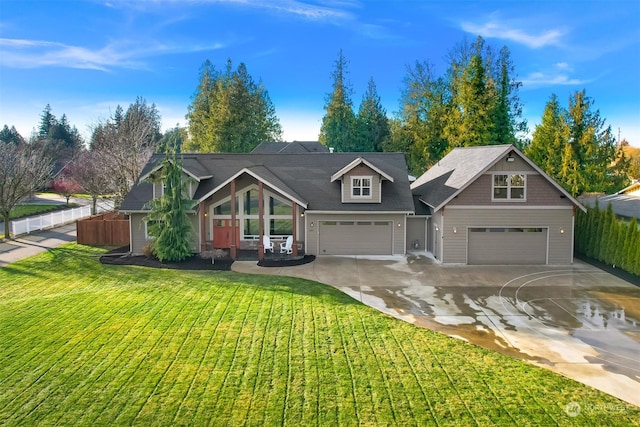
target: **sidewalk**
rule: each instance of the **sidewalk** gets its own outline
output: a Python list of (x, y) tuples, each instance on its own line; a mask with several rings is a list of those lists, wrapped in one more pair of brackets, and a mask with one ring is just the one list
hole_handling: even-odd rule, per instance
[(76, 223), (74, 222), (60, 227), (32, 233), (33, 234), (23, 235), (14, 240), (10, 240), (0, 241), (0, 268), (17, 261), (40, 253), (59, 246), (76, 240)]

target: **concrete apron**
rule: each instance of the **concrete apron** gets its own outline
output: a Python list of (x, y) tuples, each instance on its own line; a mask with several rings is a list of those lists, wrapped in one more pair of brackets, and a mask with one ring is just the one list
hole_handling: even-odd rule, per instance
[(398, 318), (546, 368), (610, 394), (640, 407), (640, 289), (603, 271), (579, 262), (571, 266), (436, 266), (428, 257), (411, 255), (406, 257), (345, 257), (323, 256), (306, 265), (281, 268), (260, 268), (253, 262), (235, 262), (232, 267), (236, 272), (283, 275), (308, 279), (331, 285), (365, 304)]

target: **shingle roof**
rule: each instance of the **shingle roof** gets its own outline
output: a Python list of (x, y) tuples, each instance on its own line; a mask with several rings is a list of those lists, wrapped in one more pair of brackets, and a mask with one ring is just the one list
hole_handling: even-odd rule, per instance
[[(404, 154), (400, 153), (316, 153), (294, 154), (232, 154), (215, 153), (211, 154), (183, 154), (183, 166), (190, 170), (193, 164), (201, 165), (203, 174), (208, 174), (212, 177), (201, 180), (194, 197), (201, 200), (244, 169), (251, 171), (272, 186), (307, 203), (307, 209), (325, 211), (377, 211), (410, 212), (414, 210), (412, 196), (409, 186), (408, 175)], [(331, 183), (331, 176), (359, 157), (364, 158), (374, 166), (392, 177), (394, 181), (382, 181), (382, 203), (341, 203), (340, 181)], [(147, 183), (140, 183), (133, 188), (121, 205), (122, 211), (135, 211), (142, 210), (145, 204), (152, 196), (152, 186)], [(153, 169), (157, 162), (163, 160), (163, 155), (154, 155), (144, 168), (141, 177)]]
[(412, 194), (420, 196), (421, 201), (427, 204), (436, 210), (451, 197), (473, 181), (499, 159), (513, 149), (513, 145), (495, 145), (490, 146), (455, 148), (447, 155), (411, 184)]
[(413, 195), (417, 196), (421, 203), (425, 203), (435, 211), (439, 210), (454, 197), (468, 186), (506, 155), (513, 152), (520, 157), (544, 177), (578, 207), (584, 209), (581, 204), (513, 145), (491, 145), (485, 146), (455, 148), (435, 165), (410, 185)]
[(329, 151), (326, 146), (317, 141), (295, 141), (291, 142), (262, 142), (252, 150), (252, 154), (267, 154), (286, 153), (290, 154), (301, 153), (327, 152)]

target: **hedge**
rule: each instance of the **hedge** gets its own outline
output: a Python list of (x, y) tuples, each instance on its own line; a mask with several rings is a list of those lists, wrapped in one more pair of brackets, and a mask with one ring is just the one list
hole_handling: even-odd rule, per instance
[(612, 210), (610, 203), (605, 210), (600, 210), (597, 200), (595, 206), (587, 208), (587, 212), (579, 211), (576, 216), (575, 231), (575, 251), (604, 263), (624, 270), (630, 273), (640, 276), (640, 230), (636, 219), (634, 218), (629, 222), (618, 220)]

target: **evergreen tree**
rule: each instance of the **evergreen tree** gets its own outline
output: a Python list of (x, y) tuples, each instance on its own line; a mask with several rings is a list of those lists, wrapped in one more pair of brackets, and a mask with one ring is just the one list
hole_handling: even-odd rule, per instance
[(403, 149), (394, 148), (395, 143), (384, 151), (405, 151), (410, 172), (419, 175), (444, 156), (448, 150), (449, 144), (446, 138), (444, 129), (447, 115), (447, 96), (446, 81), (442, 78), (436, 78), (433, 71), (433, 66), (427, 62), (416, 62), (413, 67), (407, 65), (407, 74), (404, 79), (404, 87), (402, 95), (402, 111), (398, 114), (399, 120), (393, 128), (391, 141), (405, 141)]
[(56, 117), (52, 113), (51, 105), (47, 104), (44, 109), (41, 118), (38, 134), (39, 138), (45, 138), (49, 137), (49, 133), (51, 128), (57, 123)]
[(231, 60), (228, 59), (224, 73), (217, 72), (209, 60), (203, 64), (200, 75), (200, 80), (187, 114), (189, 122), (189, 140), (185, 142), (185, 149), (190, 151), (205, 152), (249, 152), (263, 141), (280, 141), (282, 136), (282, 130), (273, 105), (267, 91), (262, 82), (256, 83), (248, 72), (246, 66), (242, 62), (234, 71)]
[(576, 164), (581, 178), (581, 182), (576, 191), (571, 192), (576, 195), (586, 191), (605, 192), (605, 193), (617, 190), (621, 182), (612, 182), (612, 177), (610, 171), (610, 166), (616, 158), (616, 143), (610, 127), (605, 127), (605, 121), (601, 118), (598, 110), (592, 111), (593, 100), (586, 96), (586, 92), (584, 90), (574, 93), (569, 100), (569, 106), (564, 116), (568, 127), (568, 143), (572, 145), (574, 158), (570, 161)]
[(337, 152), (344, 151), (349, 151), (352, 147), (352, 140), (354, 139), (355, 117), (352, 107), (352, 103), (351, 98), (352, 90), (347, 78), (348, 71), (347, 69), (348, 61), (344, 56), (341, 48), (335, 63), (335, 67), (331, 75), (333, 82), (333, 92), (327, 95), (325, 107), (326, 113), (323, 118), (319, 136), (319, 141), (326, 146), (334, 148)]
[(0, 130), (0, 143), (8, 144), (12, 144), (18, 146), (26, 143), (25, 139), (19, 134), (14, 125), (10, 128), (5, 124), (2, 130)]
[(518, 135), (524, 135), (528, 132), (527, 121), (520, 118), (522, 114), (522, 106), (519, 99), (518, 93), (518, 89), (522, 86), (522, 82), (517, 81), (512, 77), (515, 73), (515, 68), (510, 58), (510, 52), (505, 45), (500, 51), (497, 61), (498, 68), (495, 76), (497, 93), (492, 113), (493, 133), (491, 140), (493, 144), (513, 144), (523, 149), (524, 141)]
[(163, 162), (160, 175), (157, 179), (161, 180), (164, 186), (164, 191), (162, 196), (151, 201), (151, 211), (145, 219), (148, 223), (149, 234), (154, 237), (151, 247), (154, 255), (162, 262), (177, 262), (185, 260), (192, 255), (190, 243), (192, 231), (192, 225), (187, 211), (191, 210), (195, 202), (187, 198), (188, 190), (182, 167), (182, 162), (178, 157), (178, 150), (174, 147), (170, 147)]
[(632, 218), (632, 219), (627, 226), (624, 240), (623, 261), (621, 262), (622, 268), (627, 271), (631, 272), (633, 268), (634, 258), (634, 251), (640, 251), (640, 248), (637, 246), (634, 247), (635, 236), (639, 233), (638, 230), (638, 224), (636, 218)]
[(560, 182), (560, 172), (562, 168), (563, 158), (563, 152), (567, 143), (567, 134), (568, 130), (565, 122), (560, 104), (556, 95), (552, 94), (544, 109), (541, 124), (535, 127), (531, 143), (525, 148), (525, 154), (540, 167), (551, 177)]
[(387, 142), (390, 136), (390, 127), (389, 120), (386, 115), (386, 111), (382, 105), (374, 80), (371, 78), (368, 84), (367, 91), (363, 97), (356, 120), (356, 127), (354, 143), (349, 151), (376, 152), (383, 151), (383, 147)]

